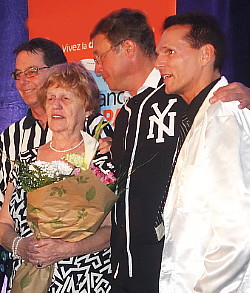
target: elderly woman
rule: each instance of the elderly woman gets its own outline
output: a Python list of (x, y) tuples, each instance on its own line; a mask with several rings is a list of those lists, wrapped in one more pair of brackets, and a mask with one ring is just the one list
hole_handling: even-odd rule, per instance
[[(4, 203), (0, 215), (0, 244), (10, 252), (15, 245), (14, 254), (20, 257), (14, 261), (12, 276), (9, 286), (10, 290), (16, 271), (24, 260), (33, 264), (40, 268), (44, 268), (54, 264), (54, 272), (51, 285), (48, 292), (110, 292), (108, 277), (110, 270), (110, 251), (109, 247), (110, 229), (110, 216), (107, 217), (94, 235), (76, 242), (69, 242), (59, 239), (44, 239), (37, 241), (29, 228), (26, 218), (27, 212), (26, 193), (20, 186), (18, 175), (13, 177), (8, 186)], [(87, 117), (98, 111), (100, 103), (99, 92), (94, 79), (80, 63), (67, 63), (52, 67), (47, 80), (39, 93), (47, 113), (49, 126), (53, 133), (53, 137), (50, 142), (40, 147), (21, 154), (21, 159), (31, 163), (37, 161), (51, 162), (64, 159), (65, 155), (72, 152), (82, 154), (85, 150), (85, 145), (80, 131)], [(98, 161), (106, 171), (110, 166), (110, 153), (102, 154), (97, 154), (93, 162)]]

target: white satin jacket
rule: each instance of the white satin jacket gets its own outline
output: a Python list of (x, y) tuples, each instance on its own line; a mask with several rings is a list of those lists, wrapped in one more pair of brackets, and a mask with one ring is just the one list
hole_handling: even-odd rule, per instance
[(223, 76), (208, 95), (196, 116), (194, 122), (181, 150), (172, 179), (167, 201), (164, 212), (165, 238), (160, 279), (160, 293), (185, 293), (194, 292), (213, 293), (250, 292), (250, 141), (250, 113), (248, 109), (238, 110), (238, 102), (209, 104), (209, 99), (214, 91), (228, 82)]

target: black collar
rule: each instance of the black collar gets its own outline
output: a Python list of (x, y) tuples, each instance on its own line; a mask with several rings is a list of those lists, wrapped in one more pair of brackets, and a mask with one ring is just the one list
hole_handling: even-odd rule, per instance
[[(23, 129), (29, 129), (34, 125), (37, 123), (41, 126), (39, 123), (39, 121), (35, 118), (33, 116), (30, 107), (27, 112), (27, 114), (24, 120), (23, 127)], [(48, 123), (46, 126), (46, 130), (48, 127)]]
[(221, 78), (218, 78), (203, 89), (191, 102), (187, 107), (187, 108), (186, 112), (190, 122), (193, 123), (194, 119), (200, 108), (207, 96), (210, 91), (220, 79)]

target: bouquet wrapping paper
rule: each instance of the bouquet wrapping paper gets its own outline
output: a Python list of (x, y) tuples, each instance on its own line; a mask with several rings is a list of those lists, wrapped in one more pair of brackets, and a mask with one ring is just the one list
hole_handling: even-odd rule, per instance
[[(79, 174), (32, 191), (27, 194), (27, 220), (31, 229), (35, 235), (37, 239), (46, 238), (58, 238), (73, 242), (81, 240), (94, 234), (108, 214), (117, 200), (118, 196), (113, 192), (98, 178), (89, 169)], [(53, 266), (41, 269), (38, 269), (30, 263), (23, 263), (17, 272), (14, 281), (11, 292), (19, 293), (29, 292), (46, 293), (51, 283), (53, 272)]]
[(28, 193), (27, 202), (28, 209), (27, 212), (27, 219), (29, 224), (37, 239), (44, 238), (58, 238), (70, 241), (78, 241), (95, 233), (117, 200), (117, 196), (98, 178), (90, 170), (86, 170), (77, 175), (49, 185), (43, 187)]

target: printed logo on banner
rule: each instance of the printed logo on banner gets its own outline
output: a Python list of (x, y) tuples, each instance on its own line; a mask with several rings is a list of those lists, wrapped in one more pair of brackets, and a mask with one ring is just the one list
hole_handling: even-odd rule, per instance
[[(154, 1), (132, 0), (109, 1), (97, 0), (90, 1), (76, 0), (72, 1), (52, 0), (45, 0), (41, 1), (33, 0), (27, 0), (28, 4), (28, 18), (26, 23), (29, 33), (29, 40), (38, 36), (47, 38), (54, 41), (60, 45), (69, 62), (74, 61), (78, 61), (84, 59), (90, 64), (94, 60), (86, 58), (93, 58), (93, 41), (89, 39), (91, 33), (99, 20), (107, 15), (112, 11), (118, 10), (122, 7), (128, 7), (143, 10), (148, 17), (155, 34), (156, 43), (159, 39), (161, 32), (162, 21), (169, 15), (176, 14), (176, 0), (158, 1), (156, 6)], [(114, 126), (115, 119), (119, 111), (123, 104), (123, 92), (111, 92), (101, 77), (96, 77), (94, 73), (94, 67), (90, 70), (95, 78), (101, 92), (102, 103), (101, 112), (110, 122)]]
[(83, 50), (92, 49), (93, 49), (93, 42), (91, 41), (87, 43), (86, 43), (83, 41), (81, 41), (81, 42), (73, 44), (62, 44), (61, 46), (64, 53), (74, 52)]

